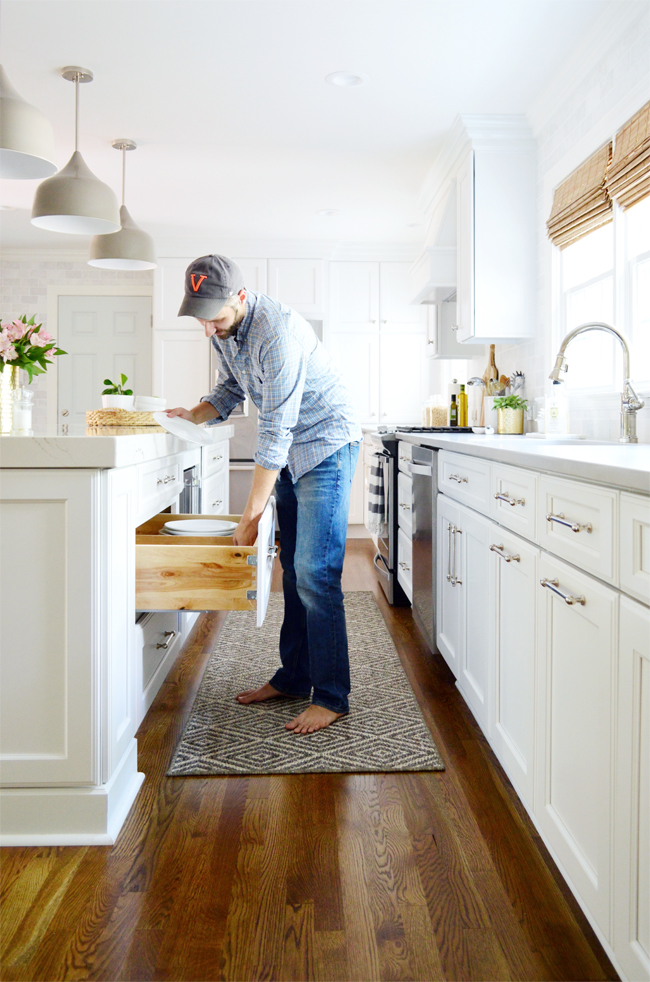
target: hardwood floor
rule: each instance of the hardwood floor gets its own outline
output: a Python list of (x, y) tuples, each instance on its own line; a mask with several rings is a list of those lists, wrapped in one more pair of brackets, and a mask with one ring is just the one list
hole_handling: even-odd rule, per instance
[(603, 980), (618, 977), (547, 854), (497, 762), (465, 706), (442, 659), (426, 651), (408, 609), (389, 608), (374, 580), (370, 540), (349, 540), (344, 573), (344, 590), (373, 589), (409, 678), (448, 769), (439, 773), (360, 775), (319, 774), (257, 777), (165, 778), (165, 772), (192, 705), (201, 675), (223, 621), (221, 613), (202, 617), (139, 730), (138, 741), (145, 782), (115, 847), (3, 849), (1, 854), (2, 978), (6, 980), (320, 980), (372, 982), (383, 980)]

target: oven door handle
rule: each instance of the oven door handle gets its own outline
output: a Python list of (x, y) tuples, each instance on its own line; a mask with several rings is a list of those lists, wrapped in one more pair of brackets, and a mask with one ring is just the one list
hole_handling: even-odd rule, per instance
[[(390, 570), (383, 555), (378, 552), (375, 556), (373, 562), (376, 569), (381, 573), (386, 575), (390, 575)], [(383, 569), (377, 564), (379, 559), (383, 565)]]

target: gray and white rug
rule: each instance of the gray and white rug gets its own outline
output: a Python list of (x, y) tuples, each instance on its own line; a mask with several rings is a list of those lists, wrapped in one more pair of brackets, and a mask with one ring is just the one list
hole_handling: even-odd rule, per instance
[(192, 711), (170, 766), (168, 776), (338, 772), (443, 771), (444, 766), (424, 720), (372, 592), (352, 592), (345, 595), (352, 684), (349, 714), (328, 728), (309, 736), (297, 736), (284, 729), (284, 724), (309, 705), (307, 700), (278, 699), (241, 707), (234, 698), (241, 691), (256, 687), (271, 678), (279, 665), (278, 642), (283, 613), (283, 595), (272, 594), (263, 628), (255, 627), (255, 613), (230, 611), (204, 674)]

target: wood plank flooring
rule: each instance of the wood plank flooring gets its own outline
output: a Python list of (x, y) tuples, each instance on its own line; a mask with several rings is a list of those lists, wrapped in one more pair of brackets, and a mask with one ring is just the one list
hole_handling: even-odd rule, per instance
[(202, 616), (138, 733), (140, 768), (147, 776), (115, 847), (3, 849), (1, 853), (1, 963), (3, 980), (264, 980), (354, 982), (401, 980), (606, 980), (618, 978), (535, 832), (513, 790), (465, 706), (442, 659), (427, 652), (408, 609), (389, 608), (374, 578), (370, 540), (349, 540), (344, 573), (344, 590), (373, 589), (426, 719), (446, 763), (445, 773), (166, 778), (165, 772), (188, 715), (207, 660), (223, 622), (223, 614)]

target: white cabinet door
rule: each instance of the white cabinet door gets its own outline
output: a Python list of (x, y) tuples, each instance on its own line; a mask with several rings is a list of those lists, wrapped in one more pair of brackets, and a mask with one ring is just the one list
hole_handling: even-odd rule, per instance
[(410, 331), (425, 329), (426, 308), (418, 304), (408, 304), (411, 293), (410, 274), (411, 264), (404, 262), (380, 262), (379, 283), (380, 293), (379, 297), (380, 323), (381, 330), (393, 331), (403, 329)]
[(379, 310), (379, 264), (375, 262), (342, 262), (332, 261), (330, 265), (330, 332), (365, 332), (374, 333), (378, 332)]
[(457, 589), (461, 597), (462, 622), (459, 671), (457, 685), (484, 732), (488, 732), (488, 679), (493, 646), (490, 630), (489, 560), (490, 556), (489, 548), (490, 522), (472, 510), (459, 506), (456, 537), (461, 558), (460, 569), (456, 573)]
[(462, 644), (462, 600), (461, 587), (456, 584), (457, 576), (462, 580), (459, 536), (455, 533), (459, 522), (459, 507), (441, 493), (437, 495), (437, 646), (456, 678), (459, 676)]
[(238, 264), (241, 269), (244, 276), (245, 288), (254, 292), (267, 294), (267, 258), (247, 258), (233, 257), (234, 262)]
[(623, 596), (620, 603), (620, 636), (618, 706), (614, 850), (615, 887), (614, 908), (614, 950), (619, 963), (628, 978), (645, 982), (650, 979), (650, 610)]
[(323, 309), (323, 261), (319, 259), (270, 259), (268, 263), (268, 295), (295, 310), (306, 317), (321, 317)]
[(422, 409), (427, 397), (428, 373), (428, 363), (426, 357), (426, 336), (419, 333), (382, 333), (379, 338), (380, 350), (380, 364), (379, 385), (380, 397), (379, 418), (380, 422), (422, 425)]
[(474, 152), (470, 149), (458, 171), (456, 184), (457, 202), (457, 305), (458, 341), (465, 341), (474, 337), (474, 162)]
[(228, 490), (229, 492), (229, 472), (226, 468), (201, 481), (201, 514), (213, 514), (217, 515), (229, 513)]
[[(610, 895), (613, 718), (613, 702), (616, 689), (617, 593), (562, 561), (542, 553), (539, 564), (540, 584), (538, 588), (537, 756), (536, 817), (540, 831), (560, 863), (573, 888), (607, 939), (611, 939), (610, 920)], [(570, 605), (555, 590), (575, 601)]]
[(202, 396), (208, 394), (212, 388), (209, 377), (209, 341), (205, 336), (202, 328), (190, 330), (155, 330), (153, 342), (153, 370), (155, 395), (166, 398), (169, 408), (180, 406), (190, 409), (197, 404)]
[(154, 328), (159, 329), (196, 331), (197, 321), (192, 317), (177, 317), (184, 295), (185, 273), (188, 266), (196, 257), (183, 258), (158, 258), (158, 266), (154, 272)]
[(364, 332), (346, 334), (332, 333), (329, 340), (329, 351), (335, 366), (339, 372), (356, 409), (360, 423), (378, 423), (379, 349), (379, 338)]
[(491, 634), (494, 638), (495, 652), (490, 682), (491, 691), (488, 736), (491, 745), (522, 800), (532, 811), (534, 784), (536, 609), (538, 584), (537, 567), (540, 551), (528, 542), (492, 523), (490, 528), (491, 582), (490, 592), (494, 623)]

